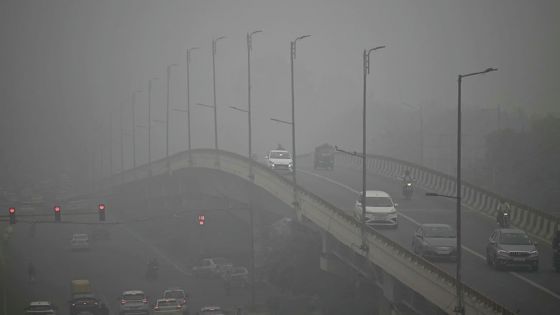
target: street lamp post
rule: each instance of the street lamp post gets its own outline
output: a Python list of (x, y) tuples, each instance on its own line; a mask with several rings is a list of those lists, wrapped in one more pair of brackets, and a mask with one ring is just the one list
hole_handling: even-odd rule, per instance
[(216, 85), (215, 70), (215, 66), (216, 44), (218, 40), (223, 39), (226, 37), (224, 35), (212, 40), (212, 60), (213, 82), (213, 92), (214, 124), (214, 135), (215, 149), (218, 150), (218, 140), (217, 119), (216, 95)]
[(139, 93), (143, 91), (141, 90), (134, 90), (132, 94), (132, 132), (133, 152), (133, 168), (136, 168), (136, 151), (135, 147), (136, 143), (135, 139), (136, 129), (135, 110), (136, 97), (136, 93)]
[(121, 184), (124, 184), (124, 137), (123, 116), (123, 102), (121, 102), (120, 105), (120, 111), (119, 115), (120, 125), (120, 165), (121, 171), (120, 169), (121, 177)]
[(457, 158), (456, 191), (456, 210), (457, 250), (457, 254), (456, 275), (457, 283), (456, 287), (457, 303), (456, 307), (454, 311), (459, 314), (465, 314), (461, 275), (462, 264), (461, 231), (461, 152), (461, 107), (461, 87), (463, 78), (487, 73), (498, 70), (495, 68), (487, 68), (486, 70), (463, 75), (459, 74), (458, 77), (458, 105), (457, 128)]
[[(262, 32), (262, 30), (257, 30), (247, 34), (247, 42), (248, 74), (248, 111), (247, 109), (248, 117), (248, 138), (249, 136), (248, 145), (248, 158), (250, 159), (249, 170), (249, 178), (253, 181), (254, 177), (252, 169), (253, 165), (252, 152), (252, 134), (251, 111), (251, 62), (252, 40), (252, 36), (258, 33)], [(252, 291), (252, 298), (254, 303), (254, 295)]]
[(151, 177), (152, 173), (151, 164), (152, 159), (151, 158), (151, 100), (152, 86), (152, 82), (153, 80), (157, 80), (159, 78), (153, 78), (148, 81), (148, 109), (147, 118), (148, 138), (148, 160), (149, 176)]
[(292, 119), (291, 123), (292, 127), (292, 161), (293, 167), (292, 178), (294, 185), (294, 192), (297, 188), (296, 187), (296, 153), (295, 130), (295, 102), (294, 79), (294, 60), (296, 57), (296, 45), (297, 41), (312, 36), (310, 35), (303, 35), (298, 37), (290, 43), (290, 54), (291, 76), (291, 97), (292, 115)]
[(362, 124), (363, 130), (362, 135), (363, 139), (362, 144), (362, 194), (361, 198), (362, 214), (362, 248), (367, 250), (367, 246), (365, 241), (366, 219), (366, 104), (367, 82), (367, 76), (370, 72), (370, 56), (371, 52), (380, 49), (385, 48), (385, 46), (377, 46), (377, 47), (366, 50), (363, 51), (363, 109)]
[(192, 163), (191, 146), (191, 134), (190, 99), (190, 67), (191, 51), (193, 50), (200, 49), (197, 47), (193, 47), (188, 49), (187, 48), (186, 65), (186, 79), (187, 101), (187, 147), (189, 158), (189, 163)]
[(169, 114), (170, 92), (170, 77), (171, 67), (176, 66), (178, 65), (176, 64), (171, 64), (167, 66), (166, 77), (166, 159), (167, 169), (169, 172), (169, 124), (170, 126), (169, 119), (170, 119)]

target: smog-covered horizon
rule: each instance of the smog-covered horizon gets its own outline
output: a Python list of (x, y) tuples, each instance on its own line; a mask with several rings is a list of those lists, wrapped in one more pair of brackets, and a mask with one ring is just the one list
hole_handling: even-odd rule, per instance
[[(213, 104), (212, 75), (212, 39), (225, 36), (217, 42), (215, 60), (219, 148), (245, 155), (247, 151), (247, 115), (228, 107), (247, 108), (247, 33), (263, 30), (253, 36), (251, 52), (253, 151), (259, 158), (279, 144), (291, 149), (291, 127), (269, 118), (291, 121), (290, 63), (290, 42), (301, 35), (312, 35), (297, 42), (294, 72), (297, 153), (311, 152), (315, 146), (325, 142), (351, 150), (361, 150), (362, 70), (362, 51), (383, 44), (386, 48), (371, 53), (368, 79), (368, 152), (398, 157), (452, 172), (458, 75), (496, 67), (498, 71), (480, 77), (465, 79), (463, 93), (465, 133), (479, 152), (473, 158), (484, 155), (483, 138), (498, 127), (519, 130), (527, 127), (531, 118), (559, 112), (556, 97), (556, 74), (560, 72), (559, 3), (551, 1), (385, 1), (38, 1), (5, 0), (0, 5), (0, 36), (2, 40), (1, 108), (2, 176), (18, 183), (47, 179), (65, 173), (80, 181), (90, 176), (92, 164), (103, 156), (103, 167), (96, 163), (96, 173), (105, 175), (120, 170), (120, 132), (123, 128), (125, 169), (132, 167), (132, 101), (135, 93), (136, 157), (138, 166), (147, 162), (147, 132), (148, 80), (152, 79), (152, 159), (165, 156), (165, 135), (167, 66), (172, 64), (169, 79), (170, 127), (169, 152), (185, 151), (187, 144), (186, 113), (186, 50), (193, 47), (190, 65), (191, 134), (193, 148), (214, 148), (213, 110), (196, 104)], [(425, 129), (422, 137), (426, 147), (420, 157), (417, 148), (420, 119)]]

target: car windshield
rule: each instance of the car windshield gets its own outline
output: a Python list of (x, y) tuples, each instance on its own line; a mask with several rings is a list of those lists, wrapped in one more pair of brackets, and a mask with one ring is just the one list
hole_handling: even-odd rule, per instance
[(167, 298), (173, 298), (180, 299), (184, 298), (184, 292), (182, 291), (177, 290), (175, 291), (169, 291), (165, 292), (164, 297)]
[(133, 293), (131, 294), (127, 294), (123, 295), (123, 300), (131, 301), (142, 300), (144, 299), (144, 294), (142, 293)]
[(289, 159), (291, 158), (289, 153), (287, 152), (271, 152), (270, 154), (270, 158), (279, 159)]
[(455, 233), (450, 227), (444, 226), (425, 226), (424, 229), (424, 233), (425, 237), (432, 238), (456, 238)]
[(524, 233), (502, 233), (500, 237), (500, 242), (501, 244), (510, 245), (529, 245), (532, 243), (531, 242), (528, 236)]
[(369, 207), (392, 207), (393, 203), (391, 199), (387, 197), (366, 197), (366, 206)]

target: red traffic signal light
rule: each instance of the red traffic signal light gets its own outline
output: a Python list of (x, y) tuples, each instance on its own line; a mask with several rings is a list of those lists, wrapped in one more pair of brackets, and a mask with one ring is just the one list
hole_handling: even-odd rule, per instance
[(198, 215), (198, 224), (201, 226), (205, 224), (205, 215)]
[(16, 211), (15, 207), (10, 207), (9, 210), (9, 221), (11, 225), (16, 223), (15, 213)]
[(99, 215), (99, 221), (105, 221), (106, 217), (105, 219), (105, 212), (106, 206), (102, 203), (98, 205)]
[(60, 222), (61, 220), (61, 207), (59, 206), (54, 206), (53, 211), (54, 209), (55, 217), (55, 222)]

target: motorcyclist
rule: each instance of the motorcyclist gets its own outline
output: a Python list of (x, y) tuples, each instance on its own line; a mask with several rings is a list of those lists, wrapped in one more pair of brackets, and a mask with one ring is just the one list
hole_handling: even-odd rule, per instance
[(406, 169), (408, 170), (405, 170), (404, 176), (400, 177), (402, 178), (403, 186), (404, 186), (408, 183), (412, 183), (414, 180), (410, 172), (410, 170)]
[(501, 200), (497, 208), (497, 218), (496, 216), (497, 221), (500, 226), (505, 227), (506, 223), (504, 220), (505, 215), (510, 213), (511, 207), (509, 203), (507, 201)]

